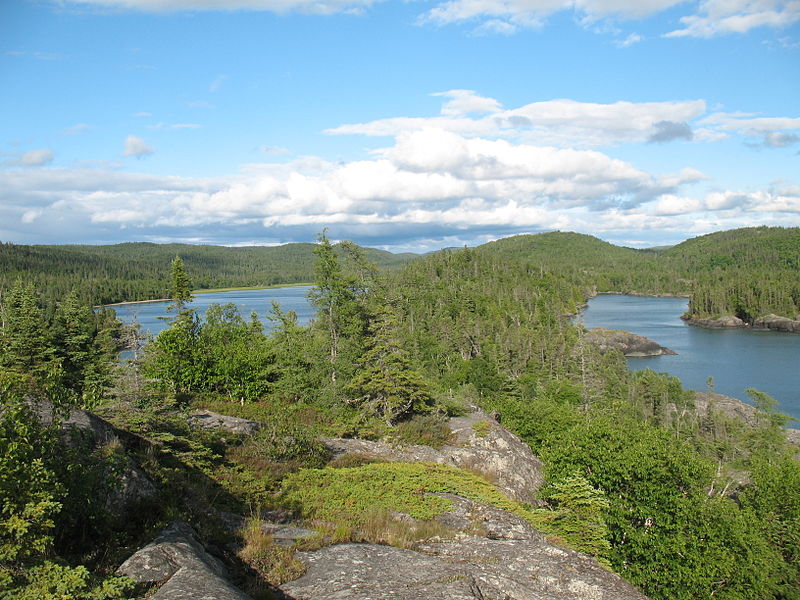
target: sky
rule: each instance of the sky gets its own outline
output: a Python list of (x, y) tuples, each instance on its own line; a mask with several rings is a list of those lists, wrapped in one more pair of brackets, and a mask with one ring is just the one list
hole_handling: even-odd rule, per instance
[(326, 227), (328, 237), (396, 251), (424, 252), (444, 247), (474, 245), (515, 234), (559, 230), (586, 233), (617, 244), (638, 247), (665, 245), (714, 231), (757, 225), (800, 226), (800, 0), (1, 0), (0, 19), (0, 241), (21, 244), (105, 244), (129, 241), (178, 242), (242, 246), (312, 241)]

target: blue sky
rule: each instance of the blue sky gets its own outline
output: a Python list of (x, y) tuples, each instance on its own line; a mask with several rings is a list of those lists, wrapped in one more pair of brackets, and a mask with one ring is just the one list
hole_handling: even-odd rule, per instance
[(326, 226), (331, 237), (394, 250), (425, 251), (446, 246), (471, 245), (517, 233), (559, 230), (585, 232), (615, 243), (636, 246), (668, 244), (711, 231), (754, 225), (800, 226), (800, 4), (795, 0), (637, 0), (383, 0), (4, 0), (0, 5), (0, 227), (0, 241), (19, 243), (109, 243), (138, 240), (243, 245), (310, 241)]

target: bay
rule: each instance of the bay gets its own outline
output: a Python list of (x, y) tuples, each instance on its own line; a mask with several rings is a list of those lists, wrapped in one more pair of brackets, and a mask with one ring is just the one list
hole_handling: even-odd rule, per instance
[(588, 301), (588, 307), (578, 316), (587, 328), (601, 327), (624, 330), (647, 337), (679, 354), (675, 355), (628, 359), (628, 366), (633, 370), (651, 369), (677, 376), (686, 388), (706, 392), (708, 376), (713, 377), (715, 392), (747, 401), (746, 388), (754, 388), (768, 394), (778, 401), (781, 412), (800, 420), (800, 335), (796, 334), (766, 331), (705, 329), (688, 325), (678, 317), (687, 310), (688, 300), (683, 298), (659, 298), (618, 295), (600, 295)]
[[(269, 329), (271, 322), (265, 317), (271, 310), (273, 300), (279, 304), (284, 312), (294, 310), (297, 314), (299, 324), (305, 325), (313, 318), (315, 311), (308, 301), (307, 295), (312, 286), (289, 286), (273, 288), (240, 290), (194, 294), (194, 300), (186, 306), (196, 310), (201, 317), (212, 303), (224, 304), (233, 303), (239, 308), (240, 314), (247, 320), (254, 310), (267, 328)], [(108, 307), (114, 309), (119, 319), (126, 323), (130, 323), (135, 319), (141, 326), (142, 332), (148, 332), (154, 336), (167, 327), (169, 322), (162, 319), (175, 314), (166, 311), (170, 301), (110, 305)]]

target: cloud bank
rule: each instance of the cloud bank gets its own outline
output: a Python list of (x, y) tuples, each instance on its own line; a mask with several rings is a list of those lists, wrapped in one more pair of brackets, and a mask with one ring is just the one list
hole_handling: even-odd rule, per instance
[[(674, 172), (650, 172), (601, 150), (621, 144), (705, 144), (734, 137), (771, 147), (774, 153), (799, 141), (800, 119), (735, 113), (707, 113), (703, 100), (643, 103), (584, 103), (561, 99), (505, 109), (500, 102), (466, 89), (435, 93), (443, 102), (438, 116), (414, 118), (403, 117), (343, 125), (327, 131), (334, 135), (354, 134), (389, 137), (387, 144), (364, 159), (333, 163), (317, 157), (243, 165), (235, 175), (209, 178), (171, 177), (104, 168), (47, 168), (54, 155), (48, 148), (15, 155), (0, 171), (0, 240), (95, 243), (124, 240), (183, 241), (235, 244), (307, 241), (326, 226), (333, 236), (396, 249), (426, 250), (450, 245), (471, 244), (516, 233), (557, 229), (582, 231), (625, 243), (628, 232), (657, 244), (690, 234), (753, 224), (800, 225), (800, 186), (790, 182), (774, 183), (762, 190), (726, 189), (689, 165)], [(144, 157), (155, 151), (143, 139), (130, 135), (125, 141), (125, 156)], [(260, 150), (267, 155), (283, 155), (287, 150), (265, 146)]]

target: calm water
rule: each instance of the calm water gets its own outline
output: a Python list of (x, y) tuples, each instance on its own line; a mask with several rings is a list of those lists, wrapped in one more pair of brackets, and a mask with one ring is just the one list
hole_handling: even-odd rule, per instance
[[(629, 368), (664, 371), (680, 378), (686, 388), (705, 391), (707, 377), (712, 375), (716, 392), (746, 400), (745, 388), (752, 387), (769, 394), (780, 403), (780, 410), (800, 420), (800, 335), (742, 330), (711, 330), (688, 326), (679, 317), (687, 309), (687, 300), (674, 298), (652, 298), (616, 295), (601, 295), (590, 300), (588, 308), (580, 315), (587, 328), (600, 327), (621, 329), (645, 336), (675, 351), (678, 355), (628, 359)], [(211, 303), (236, 303), (245, 319), (254, 309), (268, 328), (270, 323), (264, 316), (271, 310), (271, 300), (276, 300), (284, 311), (295, 310), (300, 324), (306, 324), (315, 314), (306, 297), (310, 285), (269, 289), (197, 294), (191, 306), (202, 315)], [(129, 323), (135, 315), (143, 330), (148, 330), (154, 335), (168, 325), (157, 317), (166, 316), (166, 302), (113, 306), (121, 320)]]
[[(306, 295), (312, 286), (293, 286), (279, 288), (196, 294), (192, 303), (187, 306), (193, 308), (202, 316), (212, 303), (226, 304), (233, 303), (237, 305), (242, 316), (248, 320), (252, 310), (256, 312), (267, 329), (271, 322), (265, 317), (271, 310), (272, 299), (278, 302), (285, 313), (292, 309), (298, 314), (298, 323), (304, 325), (314, 316), (314, 309), (309, 305)], [(169, 302), (149, 302), (145, 303), (112, 306), (120, 320), (129, 324), (135, 318), (142, 326), (142, 331), (150, 331), (154, 336), (169, 324), (160, 318), (172, 314), (166, 311)]]
[(629, 367), (636, 370), (649, 368), (679, 377), (686, 388), (705, 391), (707, 376), (713, 376), (715, 392), (746, 400), (745, 388), (752, 388), (767, 393), (777, 400), (781, 411), (800, 420), (800, 334), (741, 330), (712, 330), (689, 326), (678, 317), (686, 311), (688, 300), (676, 298), (652, 298), (616, 295), (600, 295), (590, 300), (587, 309), (580, 315), (587, 328), (600, 327), (621, 329), (647, 337), (675, 351), (678, 355), (628, 359)]

